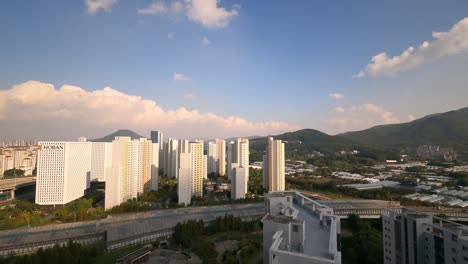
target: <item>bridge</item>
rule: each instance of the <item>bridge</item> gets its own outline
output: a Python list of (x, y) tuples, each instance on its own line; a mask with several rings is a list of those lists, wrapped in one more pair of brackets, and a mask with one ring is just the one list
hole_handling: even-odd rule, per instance
[(11, 197), (7, 199), (14, 199), (15, 195), (15, 191), (19, 188), (35, 185), (36, 183), (36, 177), (16, 177), (18, 178), (8, 179), (1, 179), (0, 182), (0, 193), (9, 193)]

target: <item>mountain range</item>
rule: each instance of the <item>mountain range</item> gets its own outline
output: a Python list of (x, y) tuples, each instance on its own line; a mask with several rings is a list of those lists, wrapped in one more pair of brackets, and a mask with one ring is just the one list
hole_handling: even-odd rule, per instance
[[(344, 133), (332, 136), (314, 129), (305, 129), (272, 136), (276, 139), (280, 139), (286, 142), (286, 151), (287, 157), (302, 157), (315, 151), (319, 151), (326, 154), (334, 153), (338, 151), (345, 150), (349, 151), (356, 149), (362, 152), (385, 154), (379, 156), (386, 158), (394, 157), (401, 152), (410, 153), (415, 151), (418, 146), (423, 145), (438, 145), (442, 147), (450, 147), (457, 151), (459, 157), (468, 158), (468, 107), (461, 109), (438, 114), (434, 114), (406, 123), (376, 126), (365, 130)], [(251, 159), (254, 161), (261, 160), (261, 156), (266, 149), (267, 137), (249, 137), (250, 143)], [(127, 136), (133, 139), (140, 139), (142, 136), (130, 130), (120, 130), (99, 139), (90, 140), (96, 142), (110, 142), (117, 136)]]
[[(342, 150), (350, 150), (355, 149), (367, 151), (382, 151), (393, 154), (403, 151), (407, 152), (411, 152), (421, 145), (438, 145), (444, 147), (450, 147), (456, 150), (460, 157), (468, 158), (468, 107), (439, 114), (434, 114), (406, 123), (376, 126), (365, 130), (344, 133), (332, 136), (316, 130), (310, 129), (305, 129), (274, 136), (275, 139), (287, 140), (286, 151), (289, 157), (298, 156), (311, 153), (314, 150), (326, 153), (330, 153)], [(259, 158), (254, 156), (266, 149), (266, 138), (259, 138), (250, 141), (250, 147), (255, 159)]]

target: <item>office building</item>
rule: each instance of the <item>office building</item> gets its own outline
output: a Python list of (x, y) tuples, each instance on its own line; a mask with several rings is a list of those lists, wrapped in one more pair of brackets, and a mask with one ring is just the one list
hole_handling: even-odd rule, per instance
[(390, 209), (384, 210), (382, 217), (383, 227), (383, 237), (384, 259), (384, 264), (427, 264), (450, 263), (468, 263), (468, 227), (448, 220), (423, 214), (404, 208), (402, 209)]
[(268, 147), (267, 145), (266, 155), (263, 156), (263, 185), (265, 189), (272, 192), (283, 191), (285, 190), (285, 150), (284, 143), (280, 140), (274, 140), (271, 136), (268, 139)]
[(339, 247), (340, 243), (339, 239), (340, 235), (340, 218), (333, 215), (333, 209), (319, 203), (296, 192), (286, 193), (275, 192), (265, 195), (265, 206), (266, 216), (262, 219), (263, 227), (263, 262), (266, 264), (295, 263), (306, 264), (341, 264), (341, 253)]
[(92, 151), (91, 152), (91, 181), (105, 182), (107, 173), (109, 169), (112, 165), (112, 143), (108, 142), (92, 142), (91, 147)]
[(152, 165), (152, 151), (153, 147), (152, 142), (144, 138), (137, 140), (133, 140), (129, 137), (116, 137), (112, 144), (112, 165), (107, 176), (106, 181), (105, 206), (106, 210), (118, 205), (123, 202), (136, 197), (140, 194), (151, 189), (152, 183), (152, 175), (151, 171)]
[(91, 143), (87, 142), (60, 142), (44, 141), (39, 143), (37, 171), (36, 193), (35, 200), (37, 204), (44, 205), (55, 205), (66, 204), (83, 196), (85, 190), (89, 185), (91, 166)]

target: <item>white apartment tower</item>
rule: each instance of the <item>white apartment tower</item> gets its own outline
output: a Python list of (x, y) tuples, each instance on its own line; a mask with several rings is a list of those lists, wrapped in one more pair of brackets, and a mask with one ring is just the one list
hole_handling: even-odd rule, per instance
[(248, 189), (249, 167), (249, 139), (239, 139), (230, 142), (228, 146), (227, 156), (228, 162), (228, 177), (231, 181), (231, 193), (235, 194), (234, 196), (230, 195), (235, 199), (244, 198), (246, 193)]
[(226, 174), (226, 141), (223, 139), (216, 139), (217, 152), (218, 158), (218, 174), (221, 176), (225, 176)]
[(187, 151), (180, 153), (180, 161), (179, 176), (177, 180), (178, 182), (177, 188), (178, 194), (178, 204), (185, 205), (185, 206), (190, 205), (192, 193), (191, 188), (191, 153)]
[(85, 190), (89, 184), (91, 167), (91, 143), (87, 142), (60, 142), (44, 141), (39, 143), (37, 170), (37, 183), (35, 200), (37, 204), (44, 205), (53, 205), (66, 204), (83, 196)]
[(159, 143), (152, 143), (152, 152), (151, 171), (151, 190), (153, 190), (158, 191), (158, 187), (159, 165), (160, 157), (159, 155), (161, 151), (160, 150)]
[(207, 174), (218, 173), (219, 173), (219, 169), (218, 168), (219, 164), (218, 153), (218, 148), (216, 142), (212, 141), (211, 141), (207, 143)]
[(280, 140), (275, 140), (271, 137), (268, 137), (268, 144), (266, 152), (266, 155), (263, 156), (263, 184), (264, 188), (271, 192), (285, 191), (285, 150), (284, 143)]
[(139, 194), (151, 189), (152, 183), (152, 175), (151, 171), (153, 159), (152, 152), (153, 147), (152, 142), (144, 138), (137, 140), (133, 140), (129, 137), (116, 137), (112, 144), (112, 166), (108, 174), (106, 181), (105, 206), (106, 210), (118, 205), (123, 202), (129, 199), (136, 198)]
[(178, 170), (179, 164), (178, 165), (179, 148), (179, 144), (178, 140), (170, 138), (169, 137), (168, 142), (164, 142), (164, 147), (163, 151), (164, 157), (164, 172), (168, 177), (172, 177), (177, 178), (178, 174)]
[(91, 181), (105, 182), (107, 172), (112, 165), (112, 143), (108, 142), (91, 142)]

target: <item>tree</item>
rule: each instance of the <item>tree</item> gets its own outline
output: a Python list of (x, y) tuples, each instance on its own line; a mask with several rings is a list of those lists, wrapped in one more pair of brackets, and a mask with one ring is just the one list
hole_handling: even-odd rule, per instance
[(13, 168), (15, 169), (12, 169), (4, 171), (4, 175), (3, 173), (4, 178), (22, 177), (24, 177), (25, 172), (24, 170)]

